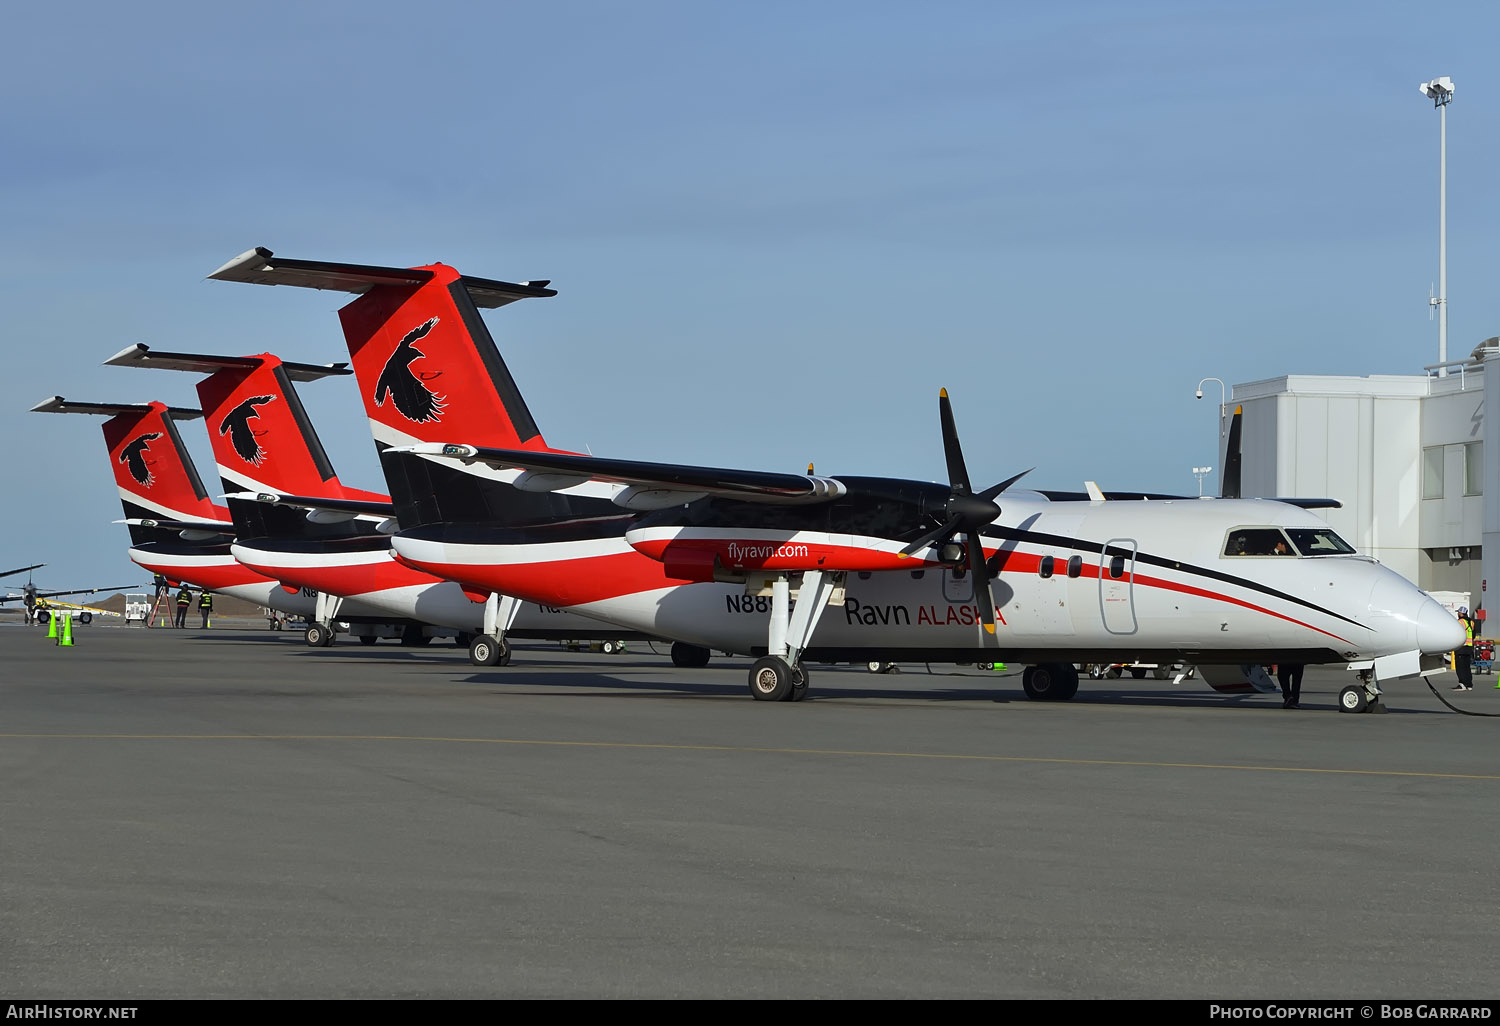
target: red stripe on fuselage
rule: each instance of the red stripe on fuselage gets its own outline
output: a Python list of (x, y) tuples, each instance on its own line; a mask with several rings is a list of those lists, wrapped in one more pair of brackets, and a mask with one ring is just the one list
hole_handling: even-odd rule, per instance
[[(1352, 644), (1347, 639), (1290, 616), (1269, 609), (1254, 603), (1191, 585), (1143, 575), (1135, 569), (1132, 576), (1135, 584), (1227, 603), (1264, 614), (1309, 629), (1345, 644)], [(1001, 554), (1000, 571), (1034, 575), (1038, 573), (1043, 556), (1011, 550)], [(1081, 578), (1101, 579), (1101, 566), (1085, 563), (1081, 569)], [(1066, 559), (1058, 559), (1059, 573), (1053, 576), (1066, 576)], [(1125, 583), (1125, 578), (1119, 578), (1120, 583)]]
[[(402, 560), (407, 563), (473, 588), (504, 593), (546, 605), (567, 606), (593, 602), (695, 582), (668, 577), (664, 565), (634, 550), (622, 553), (532, 563), (476, 564)], [(1298, 619), (1254, 603), (1191, 585), (1145, 576), (1136, 571), (1134, 581), (1139, 585), (1231, 604), (1300, 626), (1346, 644), (1352, 644), (1346, 639)], [(1002, 549), (998, 568), (1004, 574), (1036, 576), (1042, 556)], [(1101, 570), (1097, 564), (1084, 564), (1080, 577), (1098, 580)], [(1060, 559), (1060, 577), (1066, 580), (1066, 559)]]
[(380, 561), (350, 565), (294, 566), (279, 566), (274, 561), (274, 554), (266, 553), (241, 558), (247, 566), (271, 578), (302, 588), (310, 588), (343, 597), (352, 597), (372, 592), (415, 587), (429, 587), (444, 583), (441, 578), (396, 562), (393, 558), (385, 558)]

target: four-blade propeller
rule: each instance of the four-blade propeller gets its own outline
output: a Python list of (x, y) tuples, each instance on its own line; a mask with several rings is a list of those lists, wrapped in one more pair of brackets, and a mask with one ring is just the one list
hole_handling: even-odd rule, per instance
[(973, 493), (957, 434), (947, 389), (941, 389), (939, 400), (941, 425), (951, 491), (944, 507), (945, 522), (906, 545), (898, 555), (908, 557), (928, 546), (943, 547), (960, 533), (964, 536), (965, 561), (973, 582), (975, 597), (985, 629), (992, 636), (995, 631), (994, 601), (990, 589), (991, 575), (986, 565), (979, 531), (999, 515), (1000, 507), (992, 500), (1031, 470), (1024, 471), (978, 493)]

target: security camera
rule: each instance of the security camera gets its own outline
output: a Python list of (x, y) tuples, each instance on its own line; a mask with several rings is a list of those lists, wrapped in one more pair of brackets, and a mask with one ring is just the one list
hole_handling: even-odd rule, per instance
[(1201, 388), (1196, 391), (1195, 398), (1200, 400), (1204, 397)]

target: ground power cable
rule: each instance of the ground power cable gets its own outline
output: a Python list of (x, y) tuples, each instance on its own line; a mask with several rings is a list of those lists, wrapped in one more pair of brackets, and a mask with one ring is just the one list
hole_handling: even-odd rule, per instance
[(1454, 705), (1434, 686), (1430, 677), (1424, 677), (1425, 682), (1434, 695), (1443, 704), (1455, 712), (1464, 715), (1486, 717), (1498, 717), (1500, 713), (1492, 712), (1482, 712), (1463, 709)]

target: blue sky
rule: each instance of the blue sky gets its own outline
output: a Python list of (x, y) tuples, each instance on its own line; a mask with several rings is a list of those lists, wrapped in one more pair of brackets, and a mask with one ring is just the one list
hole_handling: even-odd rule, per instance
[[(205, 281), (223, 261), (257, 244), (289, 257), (406, 265), (444, 261), (478, 277), (552, 279), (560, 294), (485, 315), (549, 442), (602, 455), (753, 468), (943, 478), (936, 394), (947, 386), (976, 487), (1034, 466), (1028, 485), (1197, 492), (1192, 466), (1215, 462), (1217, 384), (1193, 401), (1200, 377), (1246, 382), (1290, 373), (1407, 374), (1438, 358), (1426, 297), (1437, 275), (1437, 115), (1416, 84), (1444, 74), (1456, 80), (1448, 142), (1450, 356), (1500, 332), (1500, 307), (1484, 245), (1495, 235), (1499, 7), (1465, 3), (1122, 3), (585, 2), (399, 5), (376, 1), (256, 5), (54, 3), (8, 11), (0, 172), (0, 296), (9, 324), (0, 406), (9, 497), (0, 534), (0, 568), (45, 559), (37, 581), (53, 588), (136, 580), (96, 418), (28, 414), (42, 397), (197, 405), (190, 375), (98, 366), (127, 344), (322, 362), (347, 358), (335, 313), (345, 296)], [(299, 390), (344, 481), (384, 491), (352, 379), (330, 379)], [(201, 422), (186, 433), (202, 471), (213, 467)]]

